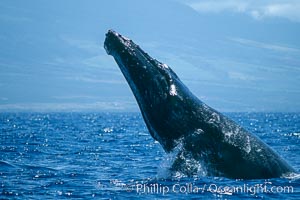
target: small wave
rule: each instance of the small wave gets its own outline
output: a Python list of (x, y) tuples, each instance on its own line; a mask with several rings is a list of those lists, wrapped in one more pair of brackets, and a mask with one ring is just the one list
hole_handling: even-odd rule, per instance
[(11, 164), (8, 163), (8, 162), (0, 160), (0, 165), (1, 169), (6, 168), (15, 168), (15, 166)]
[(176, 148), (170, 153), (166, 155), (164, 159), (163, 158), (157, 175), (157, 178), (169, 179), (181, 179), (187, 177), (203, 177), (207, 175), (207, 173), (205, 169), (205, 165), (201, 162), (197, 160), (196, 160), (187, 152), (185, 150), (181, 142), (178, 142), (178, 144)]
[(46, 171), (50, 171), (54, 172), (58, 170), (52, 168), (39, 166), (28, 165), (24, 164), (25, 165), (20, 165), (20, 167), (25, 168), (31, 170)]
[(285, 174), (281, 177), (284, 178), (295, 180), (299, 180), (300, 178), (300, 173), (287, 173), (289, 174)]
[(157, 178), (162, 179), (168, 179), (172, 178), (172, 166), (174, 163), (178, 155), (182, 150), (183, 149), (182, 144), (183, 143), (178, 142), (178, 144), (174, 149), (173, 151), (168, 154), (165, 154), (164, 158), (162, 160), (158, 169)]
[(300, 138), (300, 133), (296, 132), (292, 132), (294, 133), (288, 133), (284, 134), (284, 136), (289, 137), (293, 137)]

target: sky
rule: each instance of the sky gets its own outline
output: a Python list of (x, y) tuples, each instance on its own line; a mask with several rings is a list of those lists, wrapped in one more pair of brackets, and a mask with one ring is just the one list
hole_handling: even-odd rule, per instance
[(138, 106), (126, 81), (112, 57), (107, 55), (103, 47), (106, 31), (112, 29), (132, 39), (153, 57), (169, 65), (196, 96), (211, 107), (223, 112), (300, 112), (300, 1), (296, 0), (148, 0), (88, 0), (55, 0), (47, 1), (29, 0), (25, 1), (15, 0), (1, 0), (0, 8), (0, 111), (139, 111)]

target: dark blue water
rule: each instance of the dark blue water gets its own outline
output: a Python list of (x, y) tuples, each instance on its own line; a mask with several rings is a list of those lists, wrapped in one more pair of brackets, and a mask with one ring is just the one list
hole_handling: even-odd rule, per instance
[[(115, 199), (133, 198), (150, 199), (223, 199), (251, 198), (266, 199), (300, 199), (300, 180), (297, 174), (288, 178), (280, 178), (265, 180), (233, 180), (220, 177), (205, 177), (200, 173), (198, 177), (188, 178), (180, 175), (171, 177), (168, 173), (168, 169), (171, 165), (172, 155), (167, 157), (160, 145), (151, 138), (139, 113), (0, 113), (0, 199)], [(300, 168), (300, 113), (230, 113), (229, 116), (246, 128), (260, 137), (283, 157), (299, 172)]]

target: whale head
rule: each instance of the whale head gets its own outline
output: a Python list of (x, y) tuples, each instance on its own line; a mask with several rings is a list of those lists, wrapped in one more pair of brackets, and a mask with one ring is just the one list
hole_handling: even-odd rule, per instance
[(160, 142), (166, 151), (170, 151), (175, 146), (175, 140), (181, 137), (182, 133), (177, 131), (175, 128), (181, 124), (174, 122), (179, 120), (176, 118), (184, 113), (181, 113), (183, 105), (176, 107), (176, 106), (183, 103), (183, 97), (187, 95), (181, 95), (182, 87), (185, 87), (171, 68), (164, 64), (152, 58), (131, 40), (121, 35), (114, 31), (109, 30), (104, 43), (104, 47), (109, 55), (113, 56), (131, 88), (141, 110), (142, 114), (150, 133), (154, 139)]

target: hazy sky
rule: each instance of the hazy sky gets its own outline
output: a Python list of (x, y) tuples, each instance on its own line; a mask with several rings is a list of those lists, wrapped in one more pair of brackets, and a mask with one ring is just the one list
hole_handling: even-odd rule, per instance
[(203, 101), (215, 109), (222, 111), (300, 111), (300, 0), (224, 0), (220, 1), (208, 0), (91, 0), (50, 0), (46, 1), (32, 0), (1, 0), (0, 8), (0, 111), (57, 111), (61, 110), (68, 111), (90, 111), (113, 110), (118, 111), (139, 110), (125, 79), (111, 56), (106, 55), (103, 44), (107, 30), (113, 29), (132, 39), (151, 55), (172, 67), (185, 84)]

